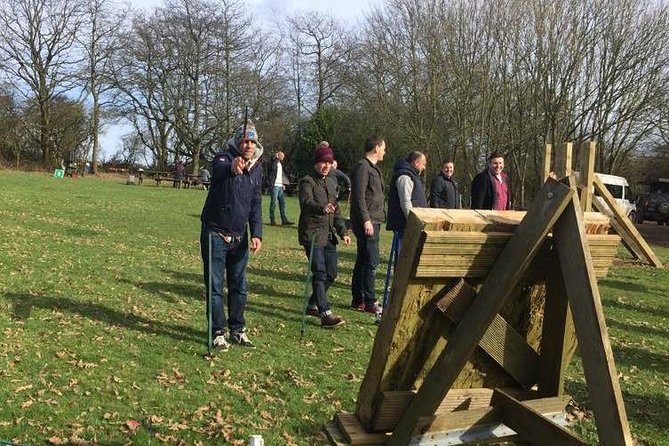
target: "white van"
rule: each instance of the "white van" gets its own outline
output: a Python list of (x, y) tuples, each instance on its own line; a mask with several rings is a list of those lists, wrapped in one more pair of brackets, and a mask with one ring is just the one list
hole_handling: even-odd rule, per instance
[[(636, 204), (630, 201), (631, 195), (628, 181), (623, 177), (606, 174), (596, 173), (596, 174), (609, 191), (632, 222), (637, 222), (637, 211)], [(595, 197), (608, 211), (608, 207), (604, 202), (602, 198), (595, 193)]]

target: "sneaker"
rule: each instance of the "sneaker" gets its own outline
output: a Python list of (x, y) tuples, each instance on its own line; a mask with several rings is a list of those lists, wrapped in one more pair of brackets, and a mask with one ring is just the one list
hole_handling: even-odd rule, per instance
[(365, 311), (365, 304), (363, 303), (355, 304), (357, 303), (351, 303), (350, 308), (353, 310), (363, 312)]
[(376, 302), (372, 303), (374, 304), (368, 305), (364, 305), (364, 307), (362, 311), (369, 313), (376, 314), (380, 314), (382, 311), (382, 307)]
[(290, 221), (286, 220), (287, 221), (282, 222), (282, 225), (294, 225), (294, 223)]
[(318, 317), (320, 317), (320, 314), (317, 308), (315, 307), (308, 307), (306, 310), (306, 315)]
[(341, 317), (330, 314), (330, 315), (323, 316), (321, 319), (321, 327), (331, 329), (342, 325), (345, 324), (345, 320)]
[(225, 338), (224, 334), (220, 332), (215, 335), (215, 337), (213, 341), (213, 346), (215, 350), (222, 351), (226, 351), (229, 349), (229, 345)]
[(241, 331), (239, 332), (235, 332), (230, 335), (230, 343), (246, 347), (253, 348), (254, 344), (250, 340), (247, 335), (245, 331)]

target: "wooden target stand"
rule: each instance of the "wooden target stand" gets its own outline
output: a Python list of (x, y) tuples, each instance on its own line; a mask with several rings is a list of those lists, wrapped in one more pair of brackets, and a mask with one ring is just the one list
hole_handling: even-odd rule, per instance
[(620, 240), (618, 235), (608, 234), (609, 218), (599, 213), (584, 212), (581, 199), (593, 201), (586, 187), (580, 190), (572, 176), (559, 181), (548, 177), (528, 212), (418, 209), (410, 214), (389, 300), (373, 346), (371, 359), (360, 389), (355, 414), (339, 413), (325, 430), (332, 444), (371, 445), (452, 445), (511, 441), (547, 445), (579, 445), (585, 443), (565, 428), (565, 407), (571, 398), (563, 393), (564, 374), (578, 341), (588, 392), (601, 445), (633, 445), (605, 321), (596, 279), (606, 275)]

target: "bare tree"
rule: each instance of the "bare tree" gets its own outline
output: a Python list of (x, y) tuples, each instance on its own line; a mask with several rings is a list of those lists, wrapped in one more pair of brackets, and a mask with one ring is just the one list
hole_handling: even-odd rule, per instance
[(113, 88), (111, 69), (114, 55), (120, 48), (121, 42), (120, 35), (124, 28), (124, 23), (127, 11), (119, 7), (111, 0), (84, 0), (82, 6), (84, 22), (77, 32), (77, 40), (85, 55), (82, 71), (80, 75), (86, 92), (90, 95), (92, 102), (91, 118), (92, 162), (92, 172), (97, 175), (99, 151), (99, 137), (103, 107), (109, 104), (104, 99), (104, 95)]
[(39, 107), (39, 132), (37, 144), (40, 148), (44, 165), (51, 163), (58, 148), (55, 144), (51, 108), (53, 101), (75, 87), (74, 80), (75, 71), (81, 59), (75, 52), (75, 33), (81, 21), (81, 7), (75, 0), (1, 0), (0, 5), (0, 61), (16, 91), (21, 93), (27, 98), (34, 98)]

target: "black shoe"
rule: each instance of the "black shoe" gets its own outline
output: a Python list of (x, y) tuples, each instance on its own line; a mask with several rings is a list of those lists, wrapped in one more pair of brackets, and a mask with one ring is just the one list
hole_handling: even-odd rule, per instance
[(282, 225), (294, 225), (294, 223), (290, 221), (286, 220), (287, 221), (282, 222)]

